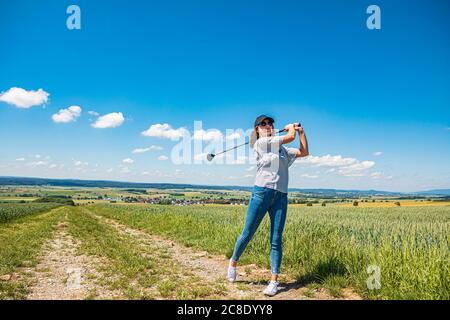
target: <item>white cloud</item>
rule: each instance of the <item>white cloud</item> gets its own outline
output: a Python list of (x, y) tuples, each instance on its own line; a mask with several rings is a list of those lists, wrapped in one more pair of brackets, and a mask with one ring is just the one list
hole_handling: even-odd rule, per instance
[(17, 158), (16, 161), (21, 161), (19, 162), (25, 161), (25, 158), (21, 157), (23, 158)]
[(223, 139), (223, 135), (219, 130), (215, 129), (210, 130), (206, 131), (202, 129), (194, 132), (193, 138), (194, 140), (209, 141), (220, 141)]
[(303, 174), (302, 173), (301, 177), (312, 179), (315, 179), (319, 177), (317, 175)]
[(130, 171), (128, 167), (121, 167), (123, 168), (119, 171), (122, 173), (129, 173)]
[(150, 137), (154, 137), (165, 138), (175, 140), (181, 138), (184, 134), (188, 134), (188, 131), (184, 128), (182, 127), (177, 129), (173, 129), (169, 124), (165, 123), (163, 124), (156, 124), (152, 125), (146, 130), (141, 132), (142, 135)]
[(36, 160), (37, 159), (41, 158), (41, 155), (37, 154), (35, 156)]
[(226, 140), (236, 140), (241, 138), (241, 135), (239, 133), (235, 132), (236, 133), (228, 134), (230, 135), (226, 136)]
[(34, 162), (30, 162), (29, 165), (33, 167), (40, 166), (44, 166), (48, 164), (48, 162), (46, 161), (36, 161)]
[(133, 154), (138, 154), (143, 153), (154, 150), (162, 150), (163, 148), (159, 146), (153, 145), (147, 148), (137, 148), (132, 151)]
[(114, 128), (120, 126), (124, 121), (125, 120), (123, 114), (120, 112), (114, 112), (98, 117), (98, 118), (95, 123), (91, 125), (92, 127), (97, 128), (102, 128), (100, 129), (107, 128)]
[(84, 162), (77, 160), (74, 161), (74, 166), (77, 167), (83, 167), (88, 166), (88, 162)]
[(168, 157), (163, 155), (162, 155), (158, 157), (158, 160), (163, 161), (168, 160)]
[(58, 165), (54, 164), (52, 164), (48, 167), (51, 169), (58, 167)]
[(372, 172), (370, 175), (371, 178), (376, 179), (381, 179), (390, 180), (394, 177), (391, 175), (387, 176), (382, 172)]
[(12, 87), (8, 91), (0, 93), (0, 101), (13, 105), (18, 108), (28, 108), (46, 103), (48, 100), (49, 93), (45, 92), (43, 89), (39, 89), (36, 91), (30, 90), (28, 91), (24, 89), (16, 87)]
[(335, 172), (338, 168), (337, 172), (338, 174), (349, 177), (357, 177), (365, 175), (365, 171), (375, 165), (375, 161), (361, 161), (355, 158), (345, 158), (340, 155), (332, 156), (328, 154), (324, 156), (309, 156), (305, 158), (300, 158), (296, 163), (310, 165), (314, 167), (331, 167), (325, 172), (328, 173)]
[(248, 168), (247, 167), (246, 171), (253, 171), (255, 167), (254, 166), (252, 166)]
[(358, 160), (354, 158), (344, 158), (340, 155), (332, 156), (328, 154), (329, 155), (321, 156), (310, 156), (303, 158), (298, 158), (301, 160), (296, 160), (301, 164), (310, 164), (314, 166), (338, 167), (351, 165), (358, 162)]
[(349, 166), (342, 167), (342, 169), (353, 171), (365, 170), (370, 168), (374, 166), (375, 164), (375, 162), (371, 161), (363, 161), (356, 163)]
[(100, 114), (98, 112), (92, 111), (88, 111), (88, 114), (94, 116), (99, 116)]
[(247, 174), (243, 176), (245, 177), (243, 178), (252, 178), (255, 176), (251, 174)]
[(126, 164), (130, 164), (134, 163), (134, 160), (130, 158), (125, 158), (127, 159), (123, 159), (122, 162)]
[(105, 171), (108, 173), (109, 173), (113, 172), (113, 168), (110, 168)]
[(61, 109), (56, 113), (52, 115), (52, 120), (56, 123), (67, 123), (75, 121), (78, 117), (80, 117), (82, 111), (81, 107), (77, 106), (70, 106), (69, 108), (65, 109)]
[(371, 177), (375, 179), (381, 178), (383, 176), (382, 172), (374, 172), (370, 174), (370, 178)]
[(356, 177), (363, 176), (365, 175), (364, 171), (374, 166), (376, 162), (370, 161), (363, 161), (355, 163), (349, 166), (342, 167), (339, 169), (339, 173), (344, 176), (352, 177)]
[(380, 156), (384, 153), (380, 151), (376, 151), (378, 152), (374, 152), (373, 155), (374, 156)]

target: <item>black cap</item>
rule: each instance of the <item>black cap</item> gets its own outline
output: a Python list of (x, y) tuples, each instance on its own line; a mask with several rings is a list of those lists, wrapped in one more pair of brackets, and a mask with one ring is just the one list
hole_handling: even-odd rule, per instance
[(267, 119), (273, 122), (275, 122), (273, 118), (265, 115), (261, 115), (257, 117), (254, 123), (254, 127), (258, 126), (264, 119)]

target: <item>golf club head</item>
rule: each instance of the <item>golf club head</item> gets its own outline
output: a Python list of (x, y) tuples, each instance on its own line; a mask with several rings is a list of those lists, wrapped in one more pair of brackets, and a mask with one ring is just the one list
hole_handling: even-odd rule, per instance
[(211, 160), (216, 156), (213, 154), (208, 154), (207, 156), (207, 160), (209, 161), (213, 161)]

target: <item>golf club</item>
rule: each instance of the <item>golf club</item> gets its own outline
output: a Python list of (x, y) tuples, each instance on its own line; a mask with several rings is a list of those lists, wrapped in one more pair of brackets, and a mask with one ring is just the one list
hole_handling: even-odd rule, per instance
[[(207, 159), (208, 161), (212, 161), (213, 160), (215, 156), (222, 154), (228, 151), (233, 150), (239, 147), (249, 144), (249, 141), (248, 141), (244, 143), (233, 147), (220, 152), (215, 154), (211, 153), (207, 155)], [(287, 131), (284, 129), (277, 131), (276, 134)], [(301, 127), (301, 125), (302, 124), (298, 123), (298, 126)]]

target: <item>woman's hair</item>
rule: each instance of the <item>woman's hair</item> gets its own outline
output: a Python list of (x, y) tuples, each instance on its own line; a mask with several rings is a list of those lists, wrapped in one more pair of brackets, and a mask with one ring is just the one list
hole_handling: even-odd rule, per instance
[(250, 136), (250, 142), (249, 142), (251, 147), (253, 148), (254, 145), (259, 138), (258, 127), (255, 127)]

